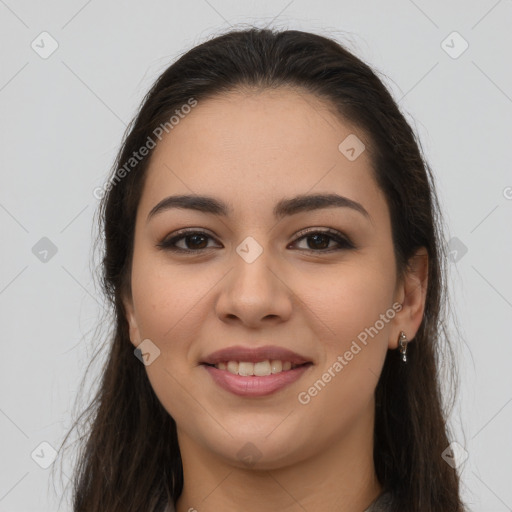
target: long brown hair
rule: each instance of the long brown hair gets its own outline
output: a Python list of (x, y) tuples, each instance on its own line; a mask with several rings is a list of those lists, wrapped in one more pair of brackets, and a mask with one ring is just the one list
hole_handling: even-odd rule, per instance
[[(250, 28), (246, 30), (235, 30), (213, 38), (191, 49), (164, 71), (145, 97), (137, 114), (127, 130), (100, 207), (101, 228), (105, 246), (102, 264), (102, 283), (113, 312), (114, 330), (96, 395), (74, 424), (65, 441), (75, 426), (83, 426), (79, 453), (73, 477), (73, 511), (78, 512), (160, 512), (171, 501), (175, 502), (183, 489), (183, 474), (175, 422), (158, 400), (148, 380), (144, 365), (136, 358), (129, 337), (122, 297), (129, 287), (135, 220), (150, 154), (135, 163), (129, 159), (159, 133), (158, 127), (172, 129), (169, 120), (182, 106), (240, 88), (262, 89), (288, 86), (323, 99), (340, 117), (362, 130), (368, 138), (373, 171), (389, 205), (398, 273), (403, 276), (409, 259), (418, 247), (426, 247), (429, 257), (429, 275), (424, 317), (413, 343), (408, 344), (408, 363), (402, 365), (397, 351), (389, 351), (376, 390), (374, 461), (378, 480), (392, 495), (392, 512), (462, 512), (464, 508), (459, 495), (459, 475), (441, 456), (450, 443), (447, 422), (448, 409), (441, 392), (438, 354), (444, 351), (448, 361), (452, 354), (445, 327), (446, 285), (446, 256), (442, 240), (442, 220), (431, 171), (420, 150), (420, 144), (386, 87), (367, 65), (334, 40), (307, 32)], [(450, 389), (455, 390), (455, 368), (449, 365)]]

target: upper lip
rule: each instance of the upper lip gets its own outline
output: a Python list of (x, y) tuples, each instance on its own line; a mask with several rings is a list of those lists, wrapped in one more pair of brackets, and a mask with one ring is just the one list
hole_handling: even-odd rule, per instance
[(231, 361), (246, 362), (252, 362), (254, 363), (267, 360), (274, 360), (289, 361), (293, 364), (299, 365), (312, 361), (290, 350), (276, 346), (265, 346), (257, 348), (252, 348), (240, 346), (234, 346), (221, 349), (210, 354), (200, 363), (214, 365), (223, 362)]

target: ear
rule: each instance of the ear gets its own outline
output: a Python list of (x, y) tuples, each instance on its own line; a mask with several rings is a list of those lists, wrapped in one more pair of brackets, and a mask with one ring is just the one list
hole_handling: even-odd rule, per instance
[(428, 253), (425, 247), (421, 247), (416, 252), (409, 260), (406, 269), (405, 274), (397, 286), (395, 294), (395, 300), (401, 304), (402, 308), (395, 316), (393, 320), (393, 329), (391, 329), (391, 338), (388, 344), (390, 349), (396, 349), (398, 346), (398, 338), (401, 330), (403, 331), (409, 341), (415, 337), (423, 318), (428, 284)]
[(126, 319), (128, 323), (129, 327), (129, 331), (130, 341), (135, 347), (139, 345), (141, 341), (140, 337), (140, 333), (138, 325), (136, 318), (135, 310), (131, 293), (127, 293), (123, 296), (122, 300), (124, 307)]

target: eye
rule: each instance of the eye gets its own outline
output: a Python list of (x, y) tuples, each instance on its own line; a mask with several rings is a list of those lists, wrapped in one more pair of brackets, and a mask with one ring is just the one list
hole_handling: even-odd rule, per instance
[[(294, 246), (299, 242), (307, 239), (307, 247), (300, 250), (316, 253), (322, 253), (343, 250), (354, 249), (355, 246), (348, 237), (335, 230), (330, 229), (322, 230), (314, 229), (316, 230), (301, 231), (298, 237), (289, 245)], [(206, 232), (195, 230), (181, 230), (173, 236), (165, 239), (156, 245), (160, 248), (171, 251), (185, 253), (198, 253), (213, 247), (207, 244), (209, 240), (214, 240), (214, 238)], [(332, 242), (335, 242), (335, 247), (331, 246)]]
[[(190, 253), (212, 248), (208, 246), (208, 239), (214, 240), (212, 236), (203, 231), (180, 231), (174, 236), (165, 239), (161, 242), (157, 244), (157, 247), (168, 250), (178, 252), (186, 252)], [(185, 247), (179, 247), (177, 244), (182, 241), (185, 245)]]
[[(307, 248), (303, 248), (302, 250), (313, 252), (329, 252), (341, 250), (353, 249), (356, 247), (349, 238), (335, 230), (330, 229), (322, 230), (315, 229), (306, 232), (302, 231), (292, 244), (296, 244), (302, 240), (306, 240)], [(333, 247), (329, 245), (333, 242), (339, 245)]]

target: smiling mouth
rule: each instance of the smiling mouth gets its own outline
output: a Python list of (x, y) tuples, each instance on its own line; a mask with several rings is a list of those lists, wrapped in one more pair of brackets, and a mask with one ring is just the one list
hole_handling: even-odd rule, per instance
[(283, 373), (297, 368), (311, 365), (311, 362), (300, 364), (294, 364), (289, 361), (273, 360), (267, 359), (259, 362), (229, 361), (221, 362), (214, 364), (203, 363), (204, 365), (226, 371), (234, 375), (244, 376), (247, 377), (252, 376), (261, 377)]

